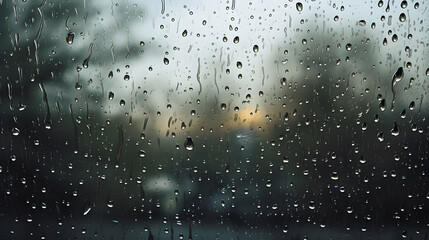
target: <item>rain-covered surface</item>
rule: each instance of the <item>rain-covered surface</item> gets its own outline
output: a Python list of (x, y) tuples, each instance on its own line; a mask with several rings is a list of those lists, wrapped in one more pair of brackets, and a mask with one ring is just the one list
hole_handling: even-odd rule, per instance
[(428, 89), (429, 85), (429, 1), (242, 1), (186, 1), (22, 0), (0, 0), (0, 44), (2, 59), (0, 68), (0, 239), (348, 239), (429, 239), (429, 123)]

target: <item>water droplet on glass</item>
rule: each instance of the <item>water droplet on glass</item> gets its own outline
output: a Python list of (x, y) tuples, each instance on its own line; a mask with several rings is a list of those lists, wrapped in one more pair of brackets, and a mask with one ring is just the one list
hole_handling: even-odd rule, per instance
[(429, 76), (429, 68), (427, 68), (426, 71), (426, 75)]
[(386, 108), (385, 99), (382, 99), (379, 104), (379, 107), (381, 111), (385, 111)]
[(144, 150), (140, 150), (139, 156), (141, 157), (139, 158), (144, 158), (146, 156), (146, 152)]
[(406, 21), (406, 17), (405, 13), (401, 13), (399, 17), (400, 22), (405, 22)]
[[(259, 46), (258, 45), (254, 45), (253, 48), (253, 52), (256, 53), (259, 51)], [(428, 68), (428, 70), (429, 70), (429, 69)]]
[(188, 33), (187, 30), (185, 30), (182, 32), (182, 36), (185, 37), (186, 37)]
[(301, 2), (297, 2), (299, 3), (296, 3), (296, 7), (297, 11), (301, 12), (303, 9), (303, 4)]
[(242, 64), (239, 60), (236, 65), (237, 67), (237, 68), (241, 69), (242, 68)]
[(89, 58), (86, 58), (83, 62), (82, 64), (83, 68), (87, 69), (89, 65)]
[(384, 136), (383, 132), (379, 132), (377, 135), (378, 140), (381, 142), (385, 141), (384, 140)]
[(164, 60), (163, 61), (165, 65), (168, 65), (169, 63), (169, 59), (168, 58), (164, 58)]
[(233, 41), (235, 44), (239, 43), (239, 38), (237, 35), (233, 40)]
[(346, 49), (347, 51), (351, 51), (352, 50), (352, 46), (349, 42), (347, 45), (346, 43)]
[(126, 81), (129, 81), (130, 79), (130, 77), (127, 73), (124, 77), (125, 82)]
[(339, 179), (338, 174), (339, 173), (335, 171), (331, 173), (331, 179), (334, 180), (338, 180)]
[(402, 117), (400, 118), (404, 118), (402, 119), (406, 118), (406, 109), (402, 109), (404, 110), (402, 111), (400, 116)]
[(391, 134), (394, 136), (398, 136), (399, 134), (399, 129), (395, 120), (394, 124), (393, 129), (392, 127)]
[(108, 74), (108, 78), (113, 78), (113, 71), (110, 71)]
[(187, 137), (187, 138), (184, 144), (185, 148), (189, 151), (193, 150), (194, 146), (194, 145), (193, 141), (191, 137)]
[(408, 4), (407, 1), (406, 2), (405, 0), (401, 2), (401, 6), (402, 8), (406, 8)]
[(121, 107), (125, 106), (125, 100), (120, 100), (120, 106), (123, 106)]
[(409, 106), (410, 111), (411, 110), (414, 110), (415, 106), (415, 102), (413, 101), (412, 101)]
[(14, 136), (18, 136), (20, 132), (18, 128), (17, 129), (16, 127), (12, 129), (12, 135)]
[(69, 45), (73, 44), (74, 39), (74, 35), (76, 35), (72, 32), (69, 32), (66, 37), (66, 41)]
[(315, 210), (316, 205), (314, 201), (309, 201), (309, 209), (313, 210), (314, 208)]
[(225, 110), (226, 108), (226, 104), (224, 103), (222, 103), (220, 107), (221, 107), (222, 110)]
[(366, 21), (364, 20), (360, 20), (359, 23), (360, 26), (365, 26), (366, 25)]
[(114, 93), (110, 91), (108, 95), (108, 99), (111, 100), (113, 100), (114, 96)]

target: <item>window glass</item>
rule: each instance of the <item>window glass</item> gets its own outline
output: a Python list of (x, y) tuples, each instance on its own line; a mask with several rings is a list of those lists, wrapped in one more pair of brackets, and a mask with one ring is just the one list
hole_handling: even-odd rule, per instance
[(248, 1), (238, 0), (216, 1), (136, 1), (0, 0), (0, 44), (2, 59), (0, 70), (0, 233), (2, 239), (347, 239), (428, 239), (429, 223), (428, 135), (429, 27), (428, 2), (404, 0), (356, 1)]

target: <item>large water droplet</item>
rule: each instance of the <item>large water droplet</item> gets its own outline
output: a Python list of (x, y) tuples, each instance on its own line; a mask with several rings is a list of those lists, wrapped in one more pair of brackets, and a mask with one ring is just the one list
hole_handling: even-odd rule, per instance
[(397, 125), (396, 120), (394, 123), (393, 129), (392, 127), (391, 134), (394, 136), (398, 136), (399, 134), (399, 127)]
[(379, 104), (379, 107), (381, 111), (385, 111), (386, 108), (385, 99), (382, 99)]
[(187, 138), (184, 144), (185, 148), (189, 151), (193, 150), (194, 146), (194, 145), (193, 141), (191, 137), (187, 137)]
[(402, 67), (400, 67), (395, 73), (393, 77), (393, 82), (396, 82), (394, 83), (401, 81), (404, 76), (404, 72)]
[(406, 21), (406, 17), (405, 13), (401, 13), (399, 17), (400, 22), (405, 22)]
[(299, 3), (296, 3), (296, 8), (300, 13), (303, 9), (303, 4), (301, 2), (297, 2)]
[(185, 30), (182, 32), (182, 36), (185, 37), (186, 37), (188, 33), (187, 30)]
[(235, 44), (239, 43), (239, 38), (237, 35), (233, 40), (233, 41)]
[(146, 152), (144, 150), (140, 150), (139, 156), (141, 157), (139, 158), (144, 158), (146, 156)]
[(72, 32), (69, 32), (66, 37), (66, 42), (71, 45), (72, 44), (73, 44), (74, 39), (74, 35), (76, 35)]
[[(257, 53), (259, 50), (259, 46), (258, 45), (254, 45), (253, 48), (254, 53)], [(428, 68), (428, 70), (429, 70), (429, 69)]]

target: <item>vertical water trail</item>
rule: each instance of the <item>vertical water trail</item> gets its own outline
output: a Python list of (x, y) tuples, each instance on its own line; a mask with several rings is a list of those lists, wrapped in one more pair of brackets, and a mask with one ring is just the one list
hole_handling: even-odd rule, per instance
[(197, 79), (197, 80), (199, 84), (200, 89), (198, 93), (199, 95), (202, 91), (202, 85), (200, 79), (200, 58), (198, 58), (198, 62), (197, 77), (196, 75)]
[(46, 91), (42, 82), (41, 83), (40, 81), (39, 86), (42, 92), (42, 96), (43, 100), (46, 110), (46, 115), (44, 120), (45, 128), (50, 129), (51, 125), (51, 123), (50, 116), (51, 118), (49, 106), (48, 99)]

